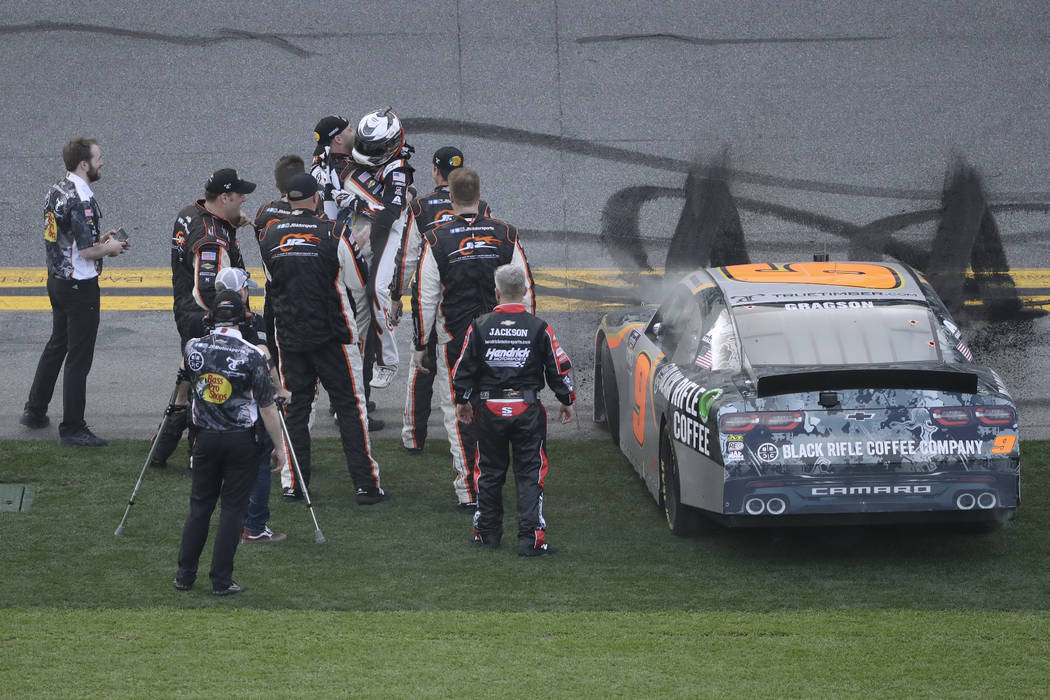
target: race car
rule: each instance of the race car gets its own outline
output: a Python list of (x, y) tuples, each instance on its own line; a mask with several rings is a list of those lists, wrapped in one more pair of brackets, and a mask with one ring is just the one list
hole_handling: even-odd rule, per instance
[(659, 307), (638, 307), (606, 314), (595, 335), (594, 420), (606, 423), (612, 437), (664, 511), (669, 527), (677, 535), (691, 535), (715, 521), (729, 527), (944, 521), (961, 523), (964, 529), (990, 532), (1012, 517), (1019, 503), (1020, 459), (1017, 412), (997, 372), (976, 363), (960, 331), (927, 279), (907, 265), (864, 261), (745, 264), (697, 270), (675, 284)]

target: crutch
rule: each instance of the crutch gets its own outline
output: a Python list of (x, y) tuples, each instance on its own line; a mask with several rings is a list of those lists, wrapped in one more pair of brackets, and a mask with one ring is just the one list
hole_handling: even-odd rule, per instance
[(305, 481), (302, 476), (301, 470), (292, 444), (284, 418), (283, 411), (283, 406), (279, 406), (277, 411), (282, 429), (282, 439), (284, 440), (288, 455), (302, 491), (307, 506), (315, 527), (315, 542), (325, 544), (326, 540), (319, 526)]
[(124, 514), (117, 528), (114, 533), (115, 536), (122, 536), (124, 531), (124, 526), (142, 482), (148, 466), (152, 458), (161, 433), (173, 409), (179, 386), (183, 378), (181, 371), (178, 376), (166, 409), (152, 441), (151, 446), (144, 464), (130, 498)]

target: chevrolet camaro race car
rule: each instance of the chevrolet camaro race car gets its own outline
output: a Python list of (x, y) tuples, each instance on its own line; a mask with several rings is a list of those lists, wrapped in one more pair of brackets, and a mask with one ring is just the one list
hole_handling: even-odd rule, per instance
[(903, 264), (846, 262), (805, 262), (785, 264), (747, 264), (694, 271), (675, 285), (659, 308), (633, 308), (605, 315), (595, 337), (595, 421), (607, 422), (610, 434), (663, 508), (671, 530), (680, 536), (694, 533), (712, 517), (728, 526), (936, 521), (965, 523), (967, 529), (994, 530), (1011, 517), (1019, 502), (1019, 443), (1017, 413), (1007, 390), (994, 370), (976, 364), (957, 327), (931, 285), (918, 272)]

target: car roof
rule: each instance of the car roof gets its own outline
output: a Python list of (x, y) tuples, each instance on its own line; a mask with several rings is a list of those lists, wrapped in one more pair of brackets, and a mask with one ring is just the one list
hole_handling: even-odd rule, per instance
[(866, 262), (832, 262), (754, 263), (711, 268), (694, 273), (682, 281), (695, 292), (714, 283), (721, 289), (728, 304), (732, 306), (755, 304), (776, 304), (836, 300), (899, 301), (927, 304), (925, 294), (917, 279), (917, 273), (908, 266), (900, 263)]

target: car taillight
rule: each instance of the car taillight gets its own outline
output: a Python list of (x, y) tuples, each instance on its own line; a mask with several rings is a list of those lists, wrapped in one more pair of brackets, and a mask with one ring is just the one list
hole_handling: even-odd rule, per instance
[(972, 419), (969, 408), (960, 406), (954, 407), (939, 407), (931, 409), (931, 415), (934, 421), (940, 425), (949, 427), (954, 426), (961, 426), (969, 424)]
[(770, 431), (787, 431), (792, 430), (799, 426), (804, 419), (804, 414), (799, 411), (787, 411), (785, 412), (771, 412), (762, 414), (762, 422)]
[(1009, 406), (996, 405), (992, 406), (981, 406), (974, 409), (975, 416), (982, 424), (999, 426), (1008, 425), (1012, 425), (1016, 419), (1016, 415), (1014, 409)]
[(759, 415), (755, 413), (728, 413), (720, 417), (720, 431), (730, 433), (740, 433), (749, 431), (755, 427), (760, 421)]

